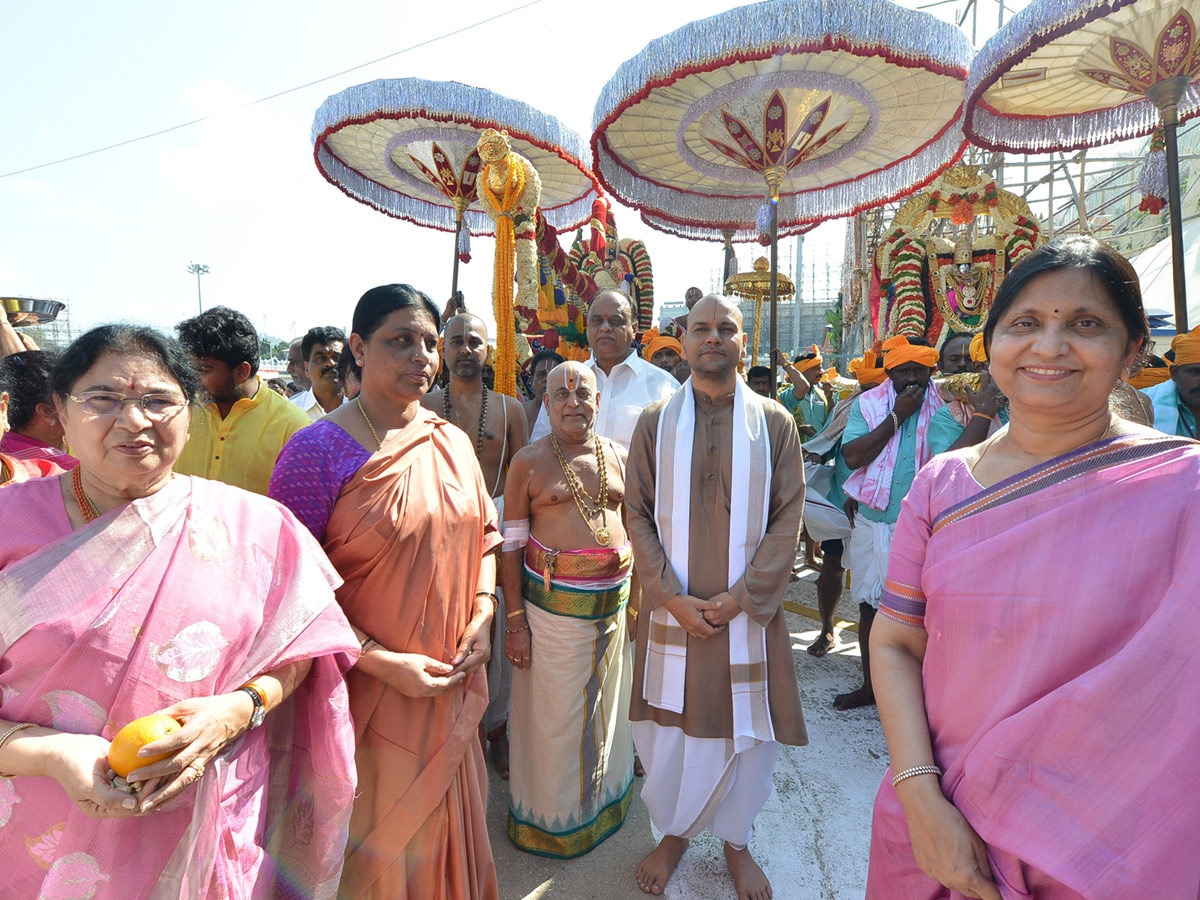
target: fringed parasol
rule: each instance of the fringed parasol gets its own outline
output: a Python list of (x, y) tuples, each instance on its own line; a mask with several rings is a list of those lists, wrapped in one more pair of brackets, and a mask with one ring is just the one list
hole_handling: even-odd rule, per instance
[(965, 144), (959, 125), (972, 46), (958, 29), (927, 14), (880, 0), (835, 3), (828, 0), (776, 0), (742, 7), (688, 25), (653, 42), (618, 69), (597, 100), (591, 144), (596, 175), (612, 194), (640, 211), (653, 227), (670, 224), (676, 234), (705, 239), (724, 232), (745, 233), (751, 222), (770, 235), (773, 282), (777, 267), (777, 233), (887, 202), (928, 183), (960, 156)]
[(1176, 266), (1176, 328), (1187, 331), (1176, 125), (1200, 113), (1200, 38), (1196, 24), (1200, 2), (1190, 0), (1035, 0), (989, 40), (974, 61), (968, 84), (968, 108), (963, 127), (973, 142), (989, 149), (1022, 153), (1075, 150), (1146, 135), (1163, 125), (1172, 236)]
[[(753, 346), (753, 365), (758, 365), (760, 335), (763, 303), (771, 296), (771, 277), (769, 260), (765, 257), (761, 257), (754, 261), (752, 272), (734, 274), (728, 277), (724, 284), (724, 294), (738, 298), (754, 301), (754, 317), (751, 341)], [(794, 297), (795, 287), (790, 278), (782, 274), (776, 274), (776, 298), (786, 301)]]
[[(386, 214), (422, 226), (464, 234), (493, 235), (494, 223), (476, 204), (476, 179), (481, 167), (476, 147), (480, 133), (489, 127), (508, 133), (513, 150), (532, 162), (541, 179), (542, 211), (547, 221), (562, 231), (575, 228), (589, 221), (592, 203), (599, 191), (598, 181), (583, 162), (584, 144), (580, 137), (554, 118), (527, 105), (480, 88), (457, 83), (408, 78), (376, 81), (352, 87), (328, 98), (317, 111), (312, 128), (315, 161), (323, 176), (347, 195)], [(453, 292), (457, 283), (457, 264), (465, 249), (456, 238)]]

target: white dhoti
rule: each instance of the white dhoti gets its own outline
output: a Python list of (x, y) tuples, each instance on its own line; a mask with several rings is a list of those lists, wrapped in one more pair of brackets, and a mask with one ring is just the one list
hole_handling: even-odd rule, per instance
[(656, 828), (665, 834), (689, 839), (706, 830), (740, 850), (748, 845), (756, 817), (773, 791), (773, 772), (781, 744), (772, 740), (735, 754), (733, 739), (698, 738), (687, 735), (678, 727), (660, 725), (651, 721), (632, 722), (634, 736), (647, 776), (641, 795)]
[[(496, 587), (497, 609), (493, 617), (492, 630), (491, 656), (487, 665), (487, 676), (489, 703), (484, 718), (485, 732), (489, 735), (497, 734), (507, 724), (510, 699), (513, 667), (505, 655), (505, 636), (506, 622), (504, 594), (498, 582)], [(503, 522), (504, 496), (493, 497), (499, 522)]]
[[(510, 724), (511, 770), (508, 834), (519, 848), (548, 857), (571, 858), (590, 851), (622, 825), (633, 798), (633, 751), (628, 714), (632, 677), (626, 632), (626, 611), (632, 555), (630, 545), (604, 550), (550, 551), (531, 538), (526, 553), (523, 592), (532, 645), (530, 667), (514, 672)], [(545, 584), (547, 556), (555, 568), (549, 588)]]
[(851, 598), (856, 603), (866, 603), (877, 609), (884, 585), (895, 523), (877, 522), (869, 520), (857, 514), (844, 557), (846, 568), (850, 571)]
[(803, 516), (804, 526), (811, 538), (818, 543), (833, 540), (844, 540), (850, 536), (850, 524), (844, 510), (831, 503), (825, 495), (832, 489), (832, 467), (806, 464), (805, 468), (806, 488)]

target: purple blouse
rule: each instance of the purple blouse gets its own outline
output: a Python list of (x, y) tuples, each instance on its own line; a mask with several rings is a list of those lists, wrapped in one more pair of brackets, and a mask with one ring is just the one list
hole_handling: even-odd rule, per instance
[(358, 470), (372, 455), (341, 427), (326, 420), (319, 421), (295, 433), (282, 450), (277, 460), (269, 485), (268, 496), (283, 504), (322, 542), (327, 525), (340, 492)]

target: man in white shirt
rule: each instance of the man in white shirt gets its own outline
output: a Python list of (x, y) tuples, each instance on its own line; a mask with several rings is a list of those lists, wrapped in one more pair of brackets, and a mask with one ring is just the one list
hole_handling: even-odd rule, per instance
[(345, 333), (337, 327), (328, 326), (311, 328), (302, 339), (301, 347), (311, 385), (309, 389), (290, 398), (290, 402), (307, 413), (311, 421), (315, 422), (343, 404), (343, 392), (337, 377), (337, 363), (345, 343)]
[[(599, 409), (595, 423), (596, 433), (617, 443), (628, 450), (635, 426), (643, 409), (655, 401), (673, 395), (680, 385), (671, 374), (640, 358), (633, 348), (634, 320), (630, 298), (616, 290), (600, 292), (593, 300), (587, 317), (587, 336), (592, 355), (586, 363), (595, 374), (599, 396)], [(539, 413), (530, 439), (531, 443), (550, 433), (548, 416), (544, 407)]]

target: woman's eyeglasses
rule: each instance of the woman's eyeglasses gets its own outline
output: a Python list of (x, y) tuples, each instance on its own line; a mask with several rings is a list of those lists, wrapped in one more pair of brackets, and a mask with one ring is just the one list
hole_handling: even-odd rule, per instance
[(183, 409), (185, 403), (175, 395), (167, 393), (149, 393), (143, 396), (127, 397), (117, 394), (102, 392), (85, 392), (82, 396), (68, 395), (69, 399), (80, 404), (83, 412), (100, 417), (113, 417), (119, 414), (126, 404), (133, 403), (139, 407), (148, 419), (159, 421), (171, 418)]

